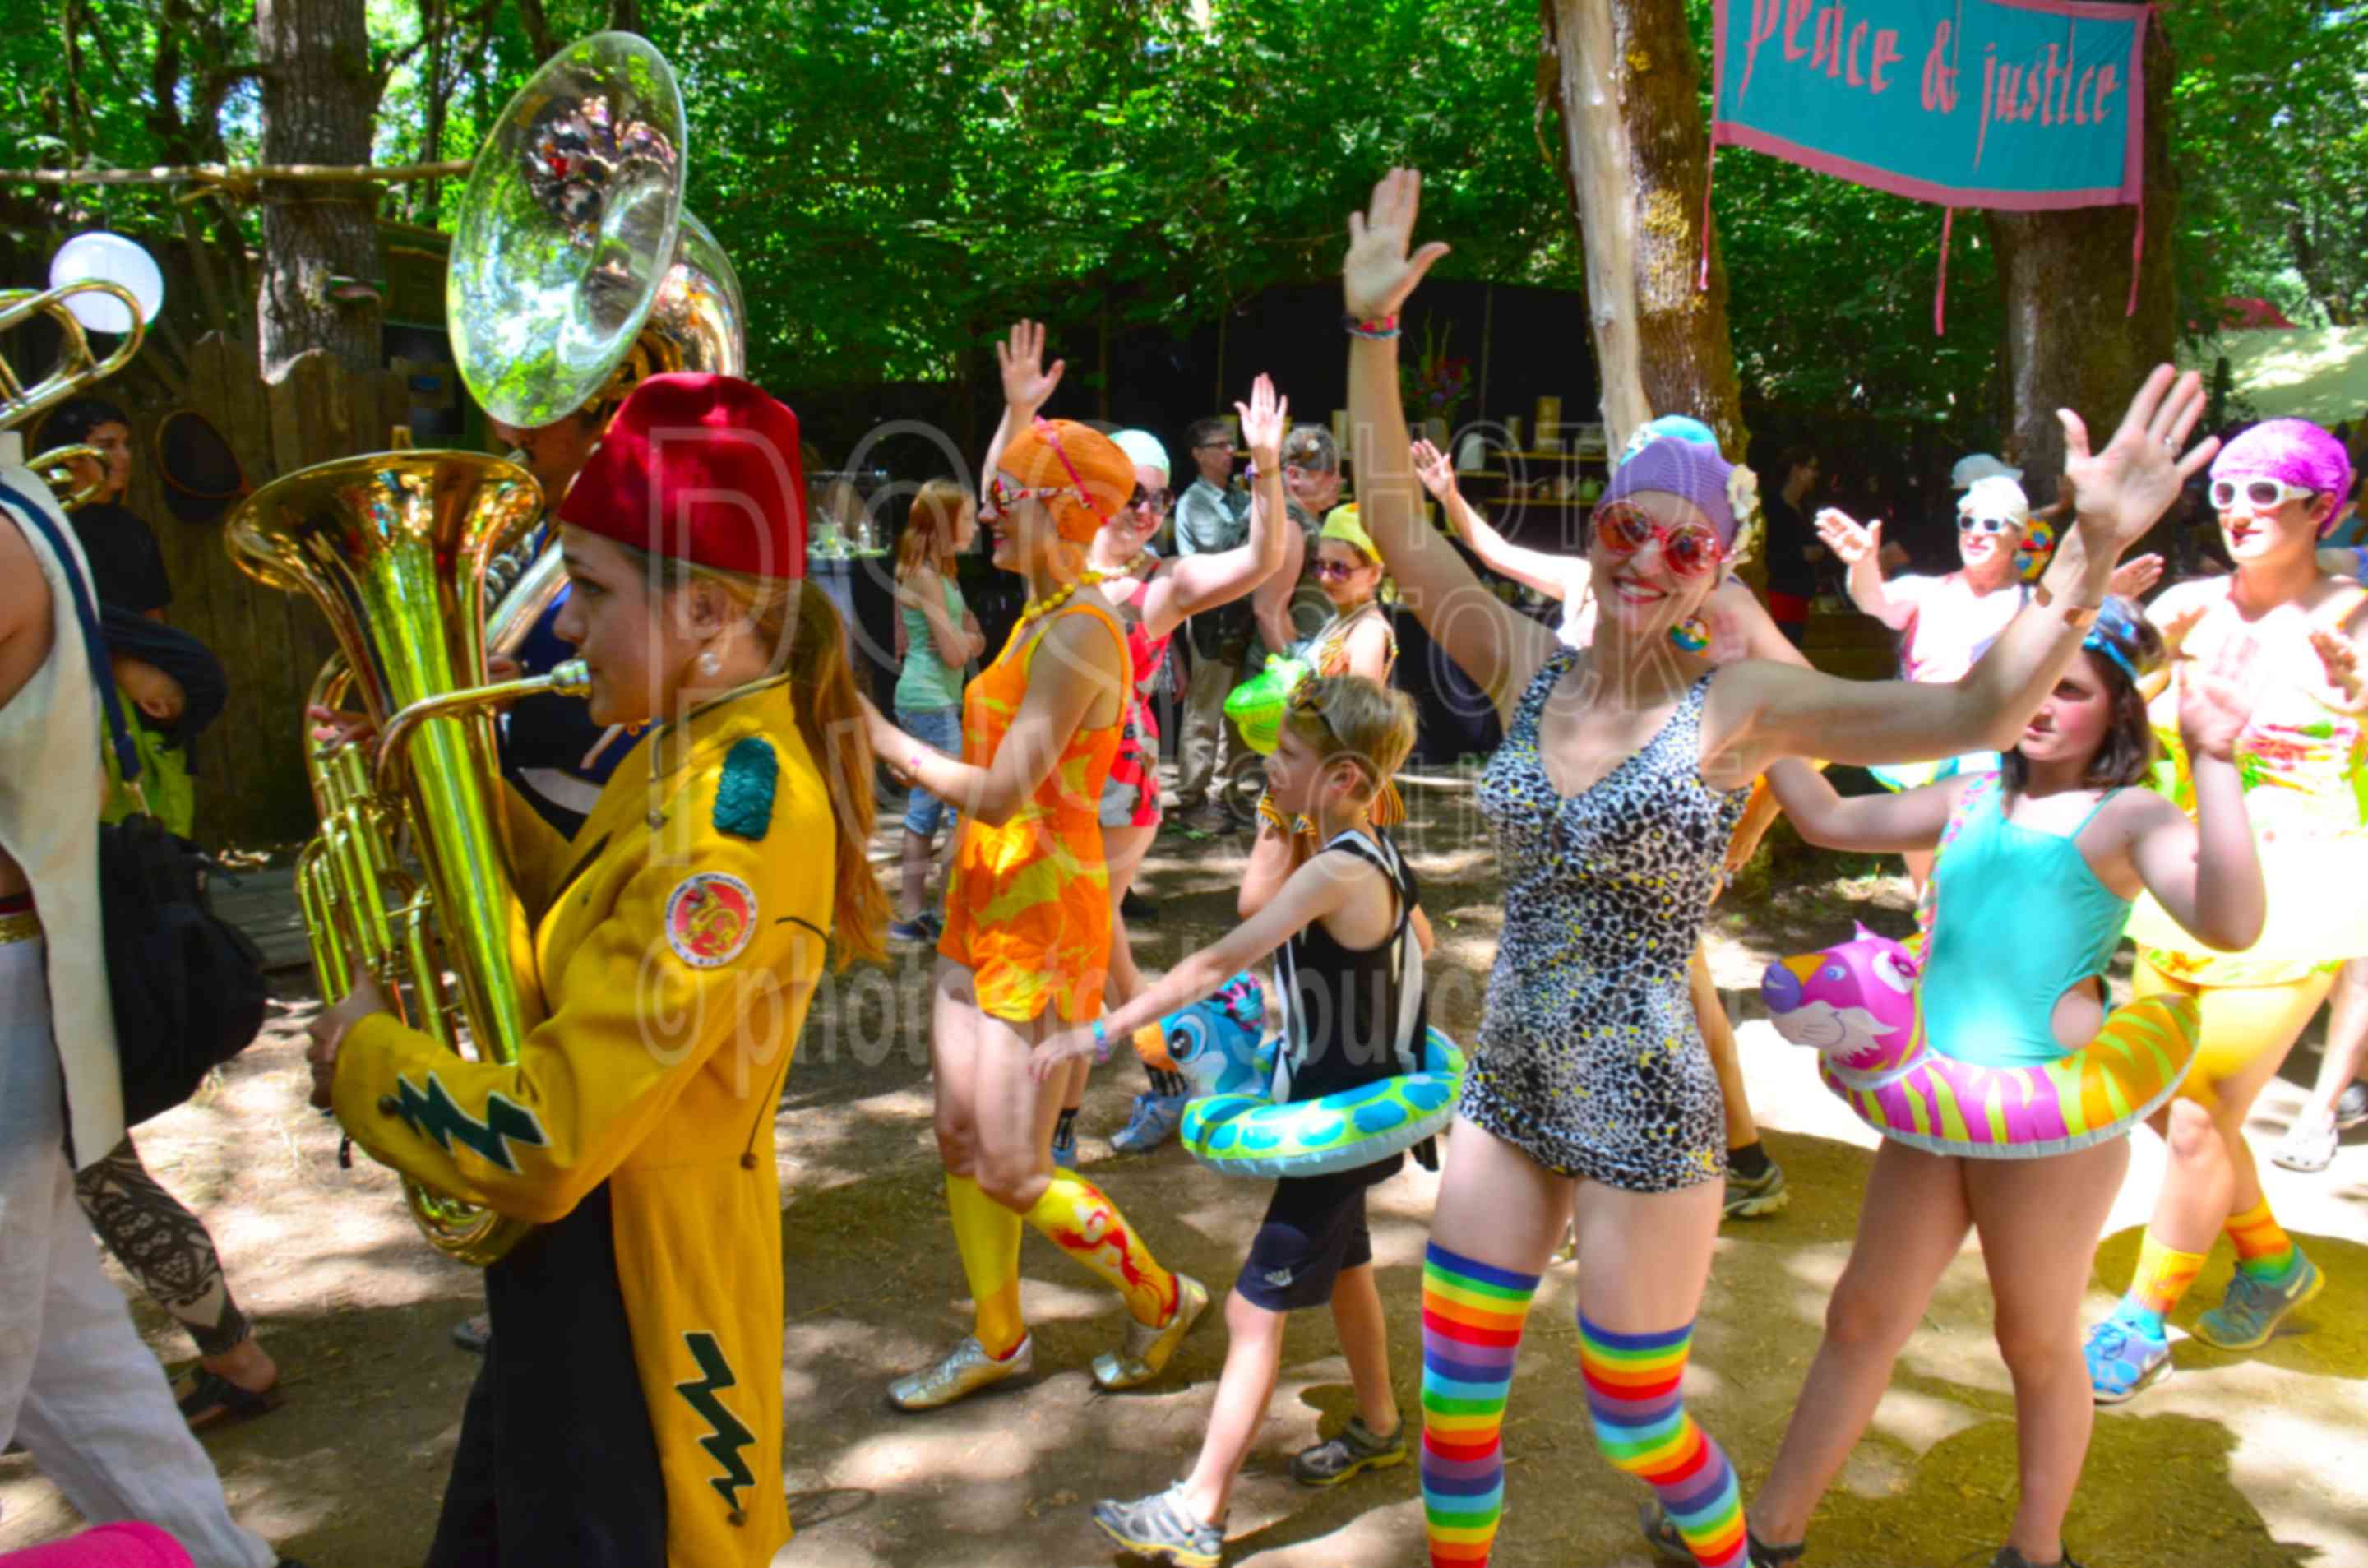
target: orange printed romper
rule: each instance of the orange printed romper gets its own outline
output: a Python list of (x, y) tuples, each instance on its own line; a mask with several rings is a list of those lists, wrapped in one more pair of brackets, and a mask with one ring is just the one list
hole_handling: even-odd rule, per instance
[[(1124, 704), (1118, 722), (1103, 728), (1074, 732), (1053, 771), (1024, 807), (1006, 824), (992, 828), (965, 814), (949, 882), (939, 956), (972, 970), (980, 1009), (1014, 1024), (1032, 1021), (1052, 1005), (1066, 1025), (1087, 1021), (1101, 1015), (1112, 932), (1099, 802), (1121, 739)], [(964, 695), (964, 762), (988, 767), (1019, 710), (1041, 636), (1059, 617), (1084, 614), (1101, 621), (1125, 658), (1126, 637), (1112, 614), (1097, 605), (1075, 600), (1033, 625), (1022, 624)], [(1131, 671), (1123, 671), (1120, 690), (1132, 689)]]

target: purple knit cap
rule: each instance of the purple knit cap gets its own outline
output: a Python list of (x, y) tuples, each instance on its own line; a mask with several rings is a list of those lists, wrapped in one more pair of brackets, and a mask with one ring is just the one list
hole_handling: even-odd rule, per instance
[(1654, 438), (1624, 459), (1613, 473), (1600, 501), (1610, 503), (1649, 490), (1679, 494), (1700, 509), (1724, 545), (1733, 546), (1737, 527), (1727, 490), (1733, 468), (1713, 447), (1669, 436)]
[(2334, 496), (2338, 511), (2351, 494), (2353, 472), (2345, 448), (2333, 435), (2312, 422), (2283, 417), (2261, 422), (2242, 432), (2223, 448), (2210, 467), (2212, 480), (2268, 477)]

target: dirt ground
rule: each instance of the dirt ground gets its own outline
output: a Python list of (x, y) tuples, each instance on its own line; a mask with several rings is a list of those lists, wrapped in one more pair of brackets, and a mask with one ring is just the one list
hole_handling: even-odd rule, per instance
[[(814, 1007), (778, 1120), (789, 1280), (783, 1363), (790, 1437), (785, 1479), (799, 1532), (776, 1566), (987, 1568), (1116, 1562), (1084, 1515), (1093, 1498), (1150, 1492), (1190, 1466), (1225, 1346), (1215, 1312), (1160, 1383), (1137, 1395), (1098, 1395), (1085, 1369), (1125, 1322), (1113, 1297), (1039, 1240), (1023, 1252), (1025, 1305), (1039, 1338), (1035, 1378), (927, 1417), (892, 1415), (882, 1388), (967, 1330), (967, 1301), (947, 1230), (930, 1133), (922, 956), (906, 950), (892, 972), (857, 972)], [(305, 1107), (300, 1029), (315, 1002), (292, 974), (268, 1034), (199, 1098), (141, 1132), (150, 1167), (207, 1218), (289, 1394), (281, 1411), (207, 1439), (240, 1517), (315, 1568), (389, 1568), (418, 1562), (430, 1533), (474, 1362), (446, 1337), (479, 1298), (478, 1281), (418, 1242), (388, 1173), (363, 1161), (341, 1171), (333, 1125)], [(2356, 1133), (2325, 1176), (2268, 1173), (2279, 1210), (2330, 1278), (2321, 1300), (2265, 1350), (2241, 1356), (2179, 1343), (2176, 1377), (2100, 1420), (2067, 1536), (2089, 1568), (2368, 1564), (2368, 1150)], [(1716, 971), (1736, 995), (1753, 1101), (1794, 1197), (1782, 1214), (1725, 1229), (1687, 1382), (1691, 1404), (1753, 1486), (1772, 1459), (1850, 1244), (1873, 1137), (1818, 1086), (1803, 1056), (1754, 1017), (1757, 973), (1770, 959), (1844, 938), (1854, 916), (1898, 933), (1908, 926), (1905, 883), (1856, 865), (1796, 856), (1746, 881), (1713, 924)], [(1988, 1340), (1988, 1295), (1971, 1245), (1949, 1273), (1862, 1442), (1810, 1533), (1818, 1566), (1984, 1564), (2003, 1537), (2015, 1485), (2009, 1384)], [(1324, 1494), (1292, 1483), (1289, 1455), (1348, 1418), (1350, 1389), (1325, 1316), (1292, 1322), (1280, 1390), (1232, 1511), (1229, 1562), (1271, 1568), (1421, 1562), (1420, 1498), (1411, 1464)], [(1497, 1563), (1642, 1566), (1634, 1488), (1596, 1457), (1575, 1362), (1572, 1271), (1554, 1271), (1532, 1311), (1507, 1430), (1507, 1517)], [(1173, 1147), (1132, 1160), (1108, 1151), (1141, 1074), (1121, 1062), (1098, 1074), (1081, 1119), (1085, 1168), (1134, 1219), (1163, 1261), (1227, 1289), (1266, 1190), (1207, 1173)], [(1432, 970), (1436, 1023), (1469, 1039), (1500, 921), (1501, 892), (1464, 790), (1416, 788), (1413, 844), (1441, 945)], [(1242, 845), (1163, 836), (1144, 879), (1161, 917), (1136, 934), (1144, 967), (1155, 970), (1229, 924)], [(1420, 1259), (1437, 1177), (1412, 1168), (1373, 1192), (1373, 1230), (1402, 1406), (1417, 1409)], [(2144, 1133), (2098, 1261), (2090, 1308), (2100, 1315), (2129, 1272), (2162, 1155)], [(57, 1539), (75, 1521), (27, 1457), (0, 1459), (0, 1550)], [(2317, 1059), (2303, 1050), (2263, 1099), (2254, 1135), (2263, 1155), (2283, 1128)], [(132, 1308), (161, 1357), (178, 1364), (191, 1347), (144, 1299)], [(2215, 1256), (2178, 1321), (2217, 1301), (2231, 1266)]]

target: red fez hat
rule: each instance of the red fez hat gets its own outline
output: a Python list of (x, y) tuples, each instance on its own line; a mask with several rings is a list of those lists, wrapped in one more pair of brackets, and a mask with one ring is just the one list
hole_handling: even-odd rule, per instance
[(805, 574), (805, 499), (798, 422), (792, 411), (749, 381), (715, 374), (666, 374), (643, 380), (620, 405), (600, 443), (556, 509), (559, 521), (647, 552), (723, 571), (776, 579), (801, 579)]

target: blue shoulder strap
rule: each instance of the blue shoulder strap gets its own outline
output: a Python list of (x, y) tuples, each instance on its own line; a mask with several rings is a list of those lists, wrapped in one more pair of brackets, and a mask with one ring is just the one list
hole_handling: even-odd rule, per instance
[(0, 485), (0, 501), (7, 504), (18, 517), (41, 535), (67, 576), (75, 616), (81, 629), (93, 682), (99, 693), (120, 776), (126, 786), (135, 786), (142, 770), (140, 758), (124, 716), (88, 581), (77, 568), (74, 553), (41, 507), (5, 483)]

